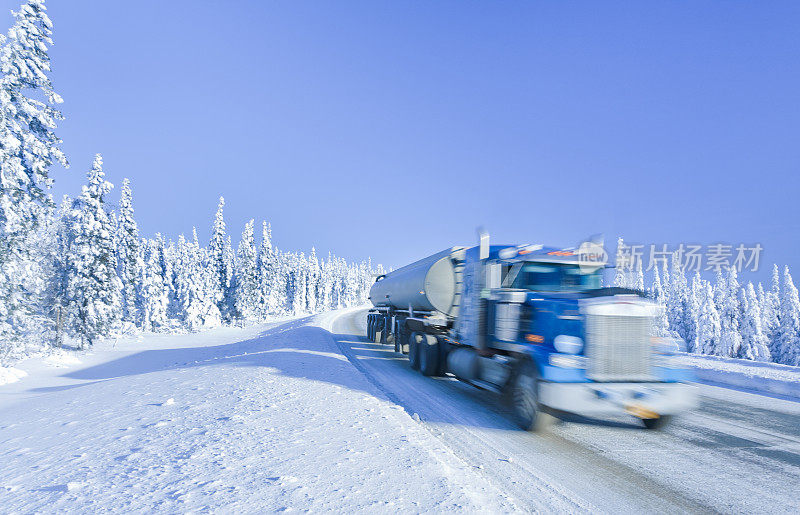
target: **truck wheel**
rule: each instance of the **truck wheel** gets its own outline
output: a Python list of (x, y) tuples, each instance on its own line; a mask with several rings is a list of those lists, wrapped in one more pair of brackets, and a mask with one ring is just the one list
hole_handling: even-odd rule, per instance
[(437, 338), (434, 336), (425, 334), (418, 345), (419, 361), (419, 369), (422, 374), (426, 376), (433, 376), (437, 375), (439, 367), (439, 344)]
[(408, 358), (411, 368), (415, 370), (419, 370), (420, 366), (419, 359), (421, 342), (424, 336), (420, 333), (414, 331), (409, 338), (409, 347)]
[(373, 315), (369, 314), (367, 318), (367, 339), (371, 341), (374, 341), (374, 333), (373, 335), (374, 327), (374, 319)]
[(659, 430), (663, 428), (670, 423), (672, 417), (669, 415), (663, 415), (658, 418), (650, 419), (641, 419), (642, 422), (645, 428), (649, 430)]
[(513, 411), (516, 422), (523, 430), (535, 432), (542, 431), (554, 422), (554, 417), (542, 411), (538, 401), (538, 374), (534, 365), (529, 362), (523, 364), (516, 374), (512, 384), (511, 393)]
[(373, 323), (372, 335), (371, 342), (376, 343), (381, 343), (383, 328), (383, 318), (376, 316)]

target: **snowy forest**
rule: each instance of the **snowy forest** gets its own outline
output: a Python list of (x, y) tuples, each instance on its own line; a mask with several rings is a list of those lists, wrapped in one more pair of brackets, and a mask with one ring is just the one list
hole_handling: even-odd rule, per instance
[(175, 242), (157, 234), (154, 239), (141, 238), (134, 214), (132, 190), (128, 179), (122, 182), (117, 210), (109, 199), (113, 185), (105, 179), (101, 155), (95, 155), (80, 195), (55, 202), (50, 191), (53, 183), (49, 173), (52, 164), (69, 165), (54, 130), (63, 117), (57, 107), (62, 101), (51, 83), (48, 51), (53, 27), (42, 0), (27, 0), (14, 15), (15, 22), (5, 37), (0, 35), (0, 247), (0, 365), (72, 341), (84, 348), (101, 338), (139, 331), (174, 332), (262, 321), (276, 316), (309, 313), (365, 303), (369, 288), (380, 267), (374, 270), (370, 262), (351, 263), (332, 255), (319, 260), (313, 247), (309, 254), (281, 251), (273, 245), (270, 224), (262, 221), (258, 243), (253, 219), (245, 225), (238, 247), (234, 250), (223, 216), (224, 199), (220, 198), (208, 245), (201, 245), (195, 229), (189, 237), (182, 235)]
[[(640, 260), (637, 267), (617, 267), (613, 286), (645, 291), (662, 307), (655, 324), (655, 333), (660, 336), (677, 335), (687, 343), (687, 352), (778, 363), (796, 366), (800, 365), (800, 299), (787, 266), (781, 274), (777, 265), (773, 265), (771, 283), (767, 289), (760, 283), (740, 284), (736, 267), (729, 267), (719, 270), (713, 283), (702, 278), (697, 271), (689, 282), (681, 265), (679, 254), (673, 254), (670, 267), (653, 267), (651, 287), (647, 288)], [(617, 248), (622, 248), (624, 242), (620, 237)]]
[[(310, 313), (365, 303), (372, 279), (383, 271), (369, 262), (351, 263), (332, 255), (320, 259), (312, 247), (310, 254), (281, 251), (274, 246), (269, 223), (246, 223), (236, 250), (223, 217), (224, 200), (220, 198), (208, 245), (200, 242), (195, 231), (174, 241), (163, 237), (141, 238), (137, 224), (130, 181), (122, 181), (118, 204), (109, 200), (113, 185), (106, 180), (99, 153), (88, 168), (87, 181), (79, 195), (56, 202), (52, 194), (51, 166), (69, 166), (55, 130), (63, 117), (57, 106), (63, 102), (52, 86), (49, 53), (53, 28), (42, 0), (27, 0), (14, 15), (15, 23), (0, 40), (0, 288), (0, 365), (71, 340), (84, 348), (103, 337), (139, 331), (176, 332), (261, 321), (277, 316)], [(689, 280), (677, 259), (671, 267), (655, 268), (651, 287), (646, 288), (642, 269), (617, 271), (614, 285), (644, 290), (664, 308), (655, 328), (659, 334), (676, 334), (687, 342), (688, 352), (800, 365), (800, 300), (788, 268), (774, 266), (771, 285), (740, 284), (735, 267), (719, 273), (713, 282), (696, 275)]]

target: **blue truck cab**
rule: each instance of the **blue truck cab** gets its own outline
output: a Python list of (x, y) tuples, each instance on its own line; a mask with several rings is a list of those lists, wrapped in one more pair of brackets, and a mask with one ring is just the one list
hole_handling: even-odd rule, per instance
[[(428, 375), (450, 374), (473, 385), (504, 394), (511, 402), (516, 420), (524, 429), (539, 430), (555, 415), (572, 413), (588, 417), (626, 413), (640, 419), (647, 429), (662, 427), (672, 416), (697, 405), (691, 374), (672, 361), (676, 343), (671, 337), (653, 334), (653, 321), (660, 308), (641, 291), (601, 286), (606, 257), (600, 248), (561, 249), (539, 245), (484, 245), (450, 251), (456, 278), (454, 307), (421, 313), (394, 309), (383, 323), (384, 335), (394, 335), (397, 350), (407, 352), (413, 367)], [(433, 298), (435, 286), (429, 281), (426, 293)]]

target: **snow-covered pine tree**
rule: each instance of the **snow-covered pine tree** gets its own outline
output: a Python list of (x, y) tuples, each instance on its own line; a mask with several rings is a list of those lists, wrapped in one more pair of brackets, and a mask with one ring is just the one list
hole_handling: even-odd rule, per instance
[(110, 220), (106, 209), (104, 196), (112, 189), (113, 185), (105, 180), (102, 164), (102, 157), (98, 153), (88, 174), (88, 184), (83, 188), (77, 204), (78, 211), (75, 218), (74, 235), (69, 255), (72, 263), (70, 268), (72, 273), (68, 282), (68, 293), (75, 317), (73, 329), (80, 339), (84, 347), (90, 345), (99, 337), (107, 336), (117, 326), (122, 314), (121, 283), (116, 273), (117, 264)]
[(295, 277), (294, 281), (295, 287), (293, 302), (293, 313), (298, 314), (307, 312), (307, 293), (308, 271), (307, 261), (304, 253), (302, 252), (298, 255), (293, 255), (293, 273)]
[(278, 268), (277, 257), (271, 241), (271, 227), (266, 221), (262, 221), (262, 237), (257, 259), (258, 299), (258, 316), (263, 320), (274, 314), (278, 311), (278, 303), (277, 278)]
[(175, 319), (179, 318), (175, 289), (174, 267), (175, 255), (174, 243), (172, 241), (166, 242), (161, 233), (156, 233), (155, 244), (155, 250), (157, 254), (158, 270), (161, 276), (167, 302), (167, 317), (171, 319)]
[(740, 302), (743, 312), (740, 328), (741, 332), (742, 344), (738, 356), (741, 358), (759, 361), (770, 361), (770, 356), (768, 345), (768, 341), (762, 330), (762, 316), (760, 307), (753, 283), (749, 282), (746, 287), (740, 290)]
[(739, 298), (739, 293), (740, 287), (738, 281), (737, 272), (735, 267), (728, 267), (722, 283), (719, 285), (718, 298), (719, 305), (718, 309), (720, 316), (722, 336), (721, 343), (718, 354), (730, 357), (738, 357), (742, 344), (742, 336), (740, 332), (742, 313)]
[(320, 294), (321, 310), (327, 310), (332, 309), (332, 281), (331, 254), (329, 251), (327, 260), (322, 260), (320, 267)]
[(800, 365), (800, 300), (798, 296), (798, 291), (793, 282), (787, 265), (784, 269), (780, 308), (780, 327), (778, 333), (779, 344), (777, 356), (773, 356), (773, 361), (794, 366)]
[(216, 327), (222, 324), (222, 316), (218, 307), (222, 299), (222, 293), (219, 288), (218, 280), (219, 276), (217, 272), (212, 265), (213, 258), (210, 251), (200, 246), (197, 235), (196, 228), (193, 228), (193, 236), (192, 245), (193, 249), (197, 254), (200, 265), (200, 269), (199, 278), (202, 286), (201, 291), (203, 322), (203, 327)]
[(777, 341), (776, 335), (779, 327), (779, 323), (778, 316), (779, 306), (776, 306), (770, 293), (766, 293), (760, 281), (757, 288), (757, 296), (759, 304), (761, 308), (762, 322), (762, 330), (767, 342), (771, 357), (775, 356), (778, 351), (773, 342)]
[(770, 309), (765, 309), (765, 315), (769, 317), (765, 322), (764, 327), (765, 333), (769, 341), (769, 347), (773, 361), (776, 361), (781, 352), (779, 329), (780, 329), (780, 319), (782, 294), (780, 286), (780, 276), (777, 264), (773, 264), (771, 280), (771, 288), (766, 294), (766, 301), (761, 305)]
[(170, 325), (167, 314), (168, 304), (168, 288), (164, 281), (163, 270), (159, 258), (158, 242), (154, 240), (142, 240), (141, 248), (143, 265), (140, 270), (140, 280), (142, 323), (142, 330), (155, 332), (168, 330)]
[(687, 334), (685, 340), (689, 349), (693, 346), (696, 336), (697, 321), (699, 316), (701, 289), (703, 285), (703, 281), (700, 276), (699, 271), (695, 271), (688, 293), (687, 298), (686, 311), (684, 315), (686, 322), (686, 326)]
[(617, 243), (617, 251), (615, 265), (615, 275), (613, 285), (614, 287), (625, 288), (630, 287), (629, 280), (629, 275), (628, 268), (630, 265), (626, 260), (623, 250), (625, 247), (623, 238), (619, 237)]
[(645, 291), (644, 277), (643, 272), (641, 259), (637, 263), (635, 275), (635, 283), (633, 287), (637, 290), (641, 291)]
[(686, 312), (686, 308), (688, 293), (688, 289), (687, 282), (684, 271), (681, 265), (680, 255), (676, 252), (672, 257), (672, 267), (669, 293), (667, 306), (670, 329), (678, 333), (681, 338), (686, 339), (689, 334), (687, 329)]
[(224, 198), (220, 198), (212, 229), (212, 234), (209, 246), (210, 265), (215, 277), (215, 288), (218, 292), (214, 296), (219, 297), (218, 308), (223, 320), (229, 322), (233, 316), (232, 290), (233, 268), (232, 251), (229, 238), (226, 233), (226, 227), (223, 216)]
[(52, 246), (49, 258), (50, 263), (49, 270), (46, 276), (47, 285), (43, 301), (46, 305), (50, 306), (49, 312), (53, 334), (52, 342), (57, 346), (61, 346), (67, 333), (70, 329), (69, 318), (69, 308), (70, 304), (68, 294), (69, 278), (74, 273), (70, 268), (72, 264), (70, 257), (70, 252), (74, 235), (73, 231), (74, 219), (73, 200), (65, 195), (62, 199), (59, 209), (55, 212), (52, 218), (53, 231)]
[(137, 280), (140, 274), (139, 237), (138, 225), (135, 219), (132, 201), (132, 193), (129, 180), (125, 178), (122, 183), (119, 209), (118, 230), (117, 238), (118, 274), (122, 283), (123, 311), (123, 320), (134, 324), (138, 323), (138, 297), (136, 289)]
[(259, 310), (259, 295), (260, 291), (258, 263), (254, 237), (254, 220), (251, 220), (245, 225), (237, 251), (237, 256), (235, 304), (236, 311), (241, 318), (248, 321), (253, 321), (258, 318)]
[(204, 288), (200, 258), (200, 249), (185, 239), (184, 235), (179, 235), (177, 247), (177, 257), (175, 269), (176, 299), (179, 309), (181, 320), (186, 328), (193, 331), (200, 329), (204, 325), (205, 305), (203, 300)]
[(654, 267), (653, 274), (653, 284), (652, 293), (654, 302), (658, 305), (659, 309), (658, 315), (654, 321), (653, 331), (656, 336), (666, 336), (669, 332), (669, 327), (664, 295), (659, 272), (658, 267)]
[(718, 354), (718, 348), (721, 336), (720, 318), (714, 300), (714, 295), (712, 287), (707, 281), (703, 281), (699, 289), (699, 306), (697, 322), (695, 342), (693, 352), (701, 354)]
[(351, 307), (358, 304), (357, 292), (358, 288), (358, 274), (355, 265), (348, 264), (342, 259), (345, 272), (345, 278), (344, 295), (345, 301), (344, 303), (345, 307)]
[(35, 233), (49, 216), (53, 207), (47, 191), (50, 187), (49, 168), (54, 162), (69, 166), (60, 146), (61, 142), (53, 131), (62, 115), (54, 106), (62, 101), (53, 89), (49, 76), (50, 68), (48, 48), (51, 43), (52, 26), (42, 0), (27, 0), (14, 15), (15, 21), (6, 38), (0, 37), (0, 144), (0, 343), (10, 351), (12, 346), (20, 343), (46, 319), (45, 314), (39, 312), (45, 284), (40, 266), (42, 262), (35, 249), (40, 241)]
[(306, 312), (313, 313), (317, 312), (319, 281), (319, 276), (320, 272), (319, 267), (319, 262), (316, 256), (316, 252), (314, 247), (312, 247), (311, 252), (308, 258), (307, 263), (306, 305)]

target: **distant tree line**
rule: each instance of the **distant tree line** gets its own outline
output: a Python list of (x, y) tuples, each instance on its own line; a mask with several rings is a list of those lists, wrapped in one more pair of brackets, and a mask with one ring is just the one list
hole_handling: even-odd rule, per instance
[[(652, 287), (645, 289), (663, 309), (656, 321), (655, 332), (661, 335), (676, 334), (686, 341), (689, 352), (761, 361), (769, 361), (795, 366), (800, 365), (800, 299), (788, 267), (781, 274), (777, 265), (773, 265), (770, 287), (766, 288), (760, 283), (740, 284), (735, 266), (719, 269), (714, 282), (703, 279), (697, 271), (689, 282), (680, 261), (680, 256), (676, 253), (672, 257), (670, 266), (653, 267)], [(613, 286), (645, 290), (644, 276), (640, 260), (634, 269), (617, 268)], [(617, 245), (623, 245), (621, 237)]]
[(363, 303), (374, 276), (381, 272), (368, 261), (356, 264), (329, 254), (324, 260), (317, 257), (313, 247), (308, 255), (281, 251), (273, 245), (270, 224), (262, 222), (260, 242), (256, 242), (253, 219), (245, 225), (238, 247), (234, 252), (223, 216), (224, 199), (220, 198), (209, 245), (200, 245), (196, 232), (172, 242), (159, 235), (150, 240), (139, 237), (129, 180), (123, 180), (118, 210), (111, 210), (107, 198), (113, 186), (105, 178), (101, 155), (96, 155), (80, 195), (76, 198), (65, 197), (58, 207), (49, 192), (53, 182), (48, 173), (53, 163), (69, 166), (54, 130), (62, 116), (56, 107), (62, 101), (51, 85), (49, 52), (52, 25), (42, 0), (27, 0), (14, 15), (15, 23), (5, 36), (0, 36), (0, 264), (0, 364), (61, 343), (68, 337), (87, 347), (100, 338), (124, 331), (180, 331), (263, 320), (279, 315), (309, 313)]

